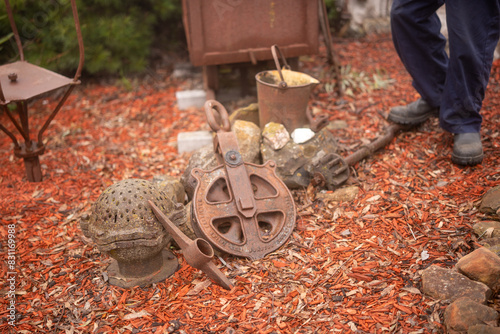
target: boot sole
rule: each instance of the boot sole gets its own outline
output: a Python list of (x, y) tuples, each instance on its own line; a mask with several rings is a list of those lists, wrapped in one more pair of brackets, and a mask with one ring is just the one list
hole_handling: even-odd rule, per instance
[(459, 165), (466, 166), (473, 166), (481, 163), (483, 159), (484, 155), (483, 152), (482, 154), (475, 156), (460, 156), (453, 154), (452, 155), (452, 162)]
[(402, 116), (396, 115), (389, 113), (388, 117), (388, 121), (389, 120), (398, 124), (407, 125), (418, 125), (423, 123), (430, 118), (437, 115), (433, 113), (426, 114), (420, 117), (409, 118)]

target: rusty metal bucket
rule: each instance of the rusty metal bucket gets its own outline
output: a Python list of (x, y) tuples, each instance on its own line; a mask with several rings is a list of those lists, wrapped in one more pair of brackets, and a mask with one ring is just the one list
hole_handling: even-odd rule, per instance
[[(259, 121), (261, 129), (269, 122), (274, 122), (283, 124), (290, 133), (294, 130), (308, 125), (309, 121), (307, 114), (307, 107), (311, 92), (320, 81), (304, 73), (292, 71), (286, 60), (277, 45), (273, 45), (271, 49), (277, 70), (260, 72), (256, 75), (259, 112)], [(284, 65), (282, 69), (277, 54), (277, 53), (279, 53)]]

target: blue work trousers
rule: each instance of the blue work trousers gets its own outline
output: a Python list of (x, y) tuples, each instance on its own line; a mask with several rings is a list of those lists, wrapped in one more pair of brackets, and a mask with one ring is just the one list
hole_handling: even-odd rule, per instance
[(432, 106), (440, 108), (440, 125), (444, 130), (455, 133), (480, 132), (482, 118), (480, 112), (490, 74), (495, 48), (499, 40), (500, 22), (500, 0), (446, 0), (446, 19), (448, 32), (449, 56), (445, 50), (447, 40), (441, 33), (441, 23), (436, 12), (445, 2), (444, 0), (394, 0), (391, 12), (391, 26), (394, 45), (400, 58), (413, 80), (413, 85), (422, 98)]

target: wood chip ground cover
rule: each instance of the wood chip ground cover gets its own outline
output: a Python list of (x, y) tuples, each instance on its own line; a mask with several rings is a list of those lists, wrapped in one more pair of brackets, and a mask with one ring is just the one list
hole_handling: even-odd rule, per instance
[[(305, 189), (293, 191), (298, 213), (297, 226), (290, 239), (282, 248), (257, 262), (225, 255), (215, 260), (217, 265), (235, 283), (235, 288), (229, 292), (212, 283), (203, 273), (188, 266), (178, 251), (181, 269), (164, 282), (128, 290), (109, 285), (104, 271), (110, 260), (85, 240), (80, 230), (79, 221), (104, 189), (117, 181), (129, 178), (151, 179), (160, 173), (181, 177), (190, 155), (177, 155), (176, 140), (179, 131), (208, 130), (203, 112), (198, 109), (181, 111), (176, 108), (175, 92), (187, 82), (166, 76), (160, 80), (147, 78), (127, 90), (120, 85), (84, 84), (75, 91), (47, 131), (47, 152), (41, 157), (44, 179), (41, 183), (26, 183), (23, 161), (13, 156), (13, 144), (7, 136), (0, 135), (0, 226), (2, 258), (0, 329), (2, 333), (329, 333), (443, 333), (442, 314), (446, 305), (424, 296), (420, 291), (420, 271), (433, 264), (449, 268), (478, 245), (471, 228), (474, 223), (487, 218), (476, 209), (482, 195), (489, 189), (500, 184), (500, 62), (495, 61), (482, 112), (484, 119), (482, 134), (486, 159), (480, 166), (463, 168), (453, 165), (450, 160), (452, 136), (440, 129), (436, 118), (413, 130), (400, 134), (387, 148), (355, 166), (351, 183), (359, 188), (358, 196), (353, 202), (325, 202), (313, 199)], [(363, 73), (372, 79), (375, 74), (389, 82), (383, 89), (355, 87), (352, 94), (339, 99), (324, 90), (330, 76), (322, 48), (320, 55), (302, 58), (302, 70), (320, 78), (323, 83), (314, 92), (310, 107), (329, 114), (332, 121), (343, 120), (348, 127), (333, 132), (348, 155), (361, 145), (381, 134), (387, 124), (385, 117), (392, 106), (410, 102), (418, 97), (411, 86), (411, 80), (398, 60), (388, 35), (374, 35), (358, 41), (337, 41), (335, 47), (343, 65), (350, 64), (352, 73)], [(8, 324), (7, 242), (9, 224), (15, 224), (16, 256), (15, 270), (16, 298), (15, 328)], [(30, 117), (31, 126), (36, 129), (48, 114), (41, 110)], [(46, 99), (34, 104), (38, 110), (54, 106), (56, 100)], [(11, 126), (5, 114), (0, 116), (0, 121)]]

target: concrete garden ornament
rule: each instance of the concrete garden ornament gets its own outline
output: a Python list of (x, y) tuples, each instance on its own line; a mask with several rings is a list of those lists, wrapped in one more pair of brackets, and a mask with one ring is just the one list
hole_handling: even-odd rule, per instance
[(175, 213), (176, 205), (160, 190), (151, 182), (139, 179), (128, 179), (113, 184), (104, 191), (93, 205), (91, 215), (88, 223), (82, 223), (81, 226), (85, 236), (92, 238), (99, 250), (110, 255), (114, 259), (107, 269), (110, 284), (126, 288), (139, 285), (145, 285), (163, 280), (173, 274), (178, 268), (178, 261), (166, 247), (172, 239), (157, 219), (148, 202), (152, 202), (164, 212), (168, 214)]

